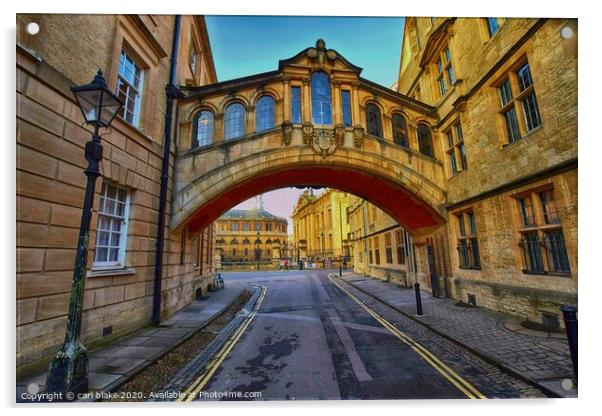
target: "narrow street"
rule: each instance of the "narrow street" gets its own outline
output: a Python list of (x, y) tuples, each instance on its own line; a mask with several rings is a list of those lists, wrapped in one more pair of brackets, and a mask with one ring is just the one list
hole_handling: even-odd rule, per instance
[(223, 273), (226, 285), (262, 286), (267, 289), (253, 319), (210, 378), (191, 386), (196, 400), (220, 400), (220, 393), (243, 392), (243, 400), (372, 399), (486, 398), (493, 397), (542, 397), (541, 392), (522, 382), (514, 379), (453, 343), (438, 336), (391, 309), (376, 305), (365, 305), (360, 296), (335, 278), (331, 280), (323, 269), (306, 271)]

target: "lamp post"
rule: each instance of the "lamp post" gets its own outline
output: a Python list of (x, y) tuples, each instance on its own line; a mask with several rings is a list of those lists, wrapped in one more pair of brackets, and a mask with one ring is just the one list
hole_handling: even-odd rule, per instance
[(47, 391), (53, 393), (83, 392), (88, 390), (88, 358), (87, 351), (80, 339), (82, 312), (84, 296), (90, 221), (91, 221), (96, 180), (100, 176), (99, 165), (102, 158), (103, 150), (98, 132), (100, 127), (108, 128), (123, 105), (122, 101), (108, 88), (100, 69), (91, 83), (71, 88), (87, 124), (94, 126), (94, 132), (91, 140), (85, 145), (85, 155), (88, 165), (84, 172), (87, 177), (87, 181), (76, 254), (66, 332), (63, 345), (50, 364), (47, 380)]
[(258, 231), (256, 235), (255, 245), (256, 245), (255, 253), (256, 261), (256, 268), (259, 272), (259, 264), (261, 251), (260, 250), (260, 232)]

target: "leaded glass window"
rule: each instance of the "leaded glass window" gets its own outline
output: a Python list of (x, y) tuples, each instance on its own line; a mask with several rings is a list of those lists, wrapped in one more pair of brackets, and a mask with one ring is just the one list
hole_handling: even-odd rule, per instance
[(291, 118), (292, 118), (291, 122), (294, 124), (302, 124), (301, 96), (301, 88), (297, 86), (293, 86), (291, 89)]
[(193, 148), (201, 146), (209, 145), (213, 142), (214, 122), (214, 116), (212, 112), (206, 110), (202, 110), (195, 115), (194, 122), (194, 127), (192, 145)]
[(312, 108), (312, 119), (314, 124), (319, 125), (327, 125), (332, 124), (332, 115), (331, 94), (330, 81), (328, 76), (325, 72), (319, 71), (313, 73), (311, 80)]
[(419, 147), (419, 151), (424, 155), (429, 157), (434, 158), (434, 154), (432, 138), (432, 134), (430, 129), (428, 125), (424, 124), (419, 124), (418, 127), (417, 132)]
[(275, 120), (274, 122), (275, 110), (275, 103), (273, 98), (269, 96), (263, 96), (257, 101), (256, 108), (256, 131), (258, 132), (274, 128)]
[(350, 92), (347, 90), (342, 90), (341, 93), (342, 110), (343, 116), (343, 123), (345, 127), (351, 127), (352, 125), (351, 105)]
[(381, 115), (378, 106), (372, 103), (368, 103), (366, 106), (366, 115), (367, 133), (381, 138), (383, 137), (382, 130)]
[(403, 116), (397, 113), (392, 115), (392, 120), (393, 140), (395, 144), (405, 147), (408, 147), (407, 131), (407, 127), (406, 122)]
[(486, 19), (487, 21), (487, 25), (490, 38), (491, 37), (496, 34), (499, 29), (498, 17), (490, 17)]
[(239, 103), (233, 103), (228, 106), (226, 110), (225, 117), (225, 139), (231, 139), (241, 137), (244, 135), (245, 129), (245, 109), (243, 105)]

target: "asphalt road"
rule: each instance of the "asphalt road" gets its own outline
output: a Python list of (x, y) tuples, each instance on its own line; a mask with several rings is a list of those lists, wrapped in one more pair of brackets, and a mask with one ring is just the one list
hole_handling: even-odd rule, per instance
[(386, 399), (467, 398), (465, 394), (409, 346), (396, 337), (347, 294), (328, 280), (326, 271), (298, 271), (223, 273), (226, 285), (262, 285), (268, 289), (257, 314), (242, 336), (203, 390), (200, 400), (224, 400), (223, 392), (241, 392), (254, 397), (240, 397), (236, 400)]

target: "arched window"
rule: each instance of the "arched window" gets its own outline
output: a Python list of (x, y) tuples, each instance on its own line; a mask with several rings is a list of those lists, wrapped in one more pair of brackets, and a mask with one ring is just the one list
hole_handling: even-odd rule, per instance
[(192, 145), (193, 148), (201, 146), (209, 145), (213, 142), (214, 120), (214, 116), (212, 112), (206, 110), (202, 110), (195, 115), (194, 120), (193, 134)]
[(233, 103), (228, 106), (225, 113), (225, 139), (231, 139), (241, 137), (244, 135), (245, 129), (245, 110), (243, 105), (239, 103)]
[(420, 153), (421, 153), (434, 159), (434, 155), (431, 130), (429, 126), (422, 123), (418, 125), (417, 133), (419, 148)]
[(327, 125), (332, 124), (332, 113), (331, 96), (330, 81), (328, 76), (325, 72), (317, 71), (312, 74), (311, 81), (312, 116), (313, 123), (317, 125)]
[(366, 114), (367, 133), (381, 138), (383, 137), (382, 130), (381, 115), (378, 106), (372, 103), (368, 103), (365, 110)]
[(395, 144), (405, 147), (409, 147), (408, 145), (407, 128), (406, 122), (404, 118), (401, 114), (395, 113), (392, 117), (392, 122), (393, 140)]
[(257, 101), (256, 108), (256, 131), (258, 132), (270, 129), (272, 129), (274, 126), (275, 103), (273, 98), (269, 96), (263, 96)]

